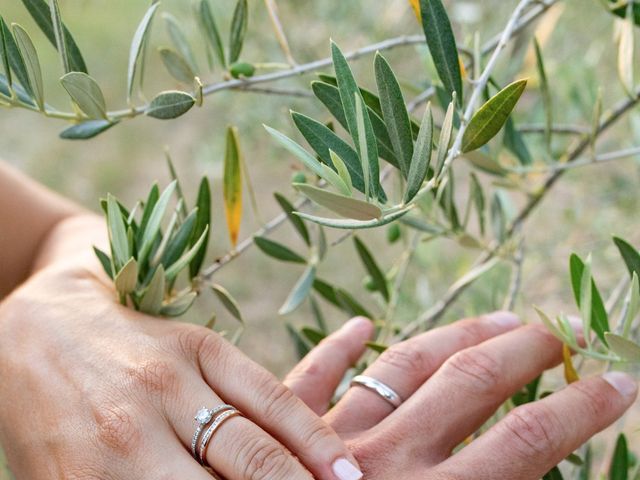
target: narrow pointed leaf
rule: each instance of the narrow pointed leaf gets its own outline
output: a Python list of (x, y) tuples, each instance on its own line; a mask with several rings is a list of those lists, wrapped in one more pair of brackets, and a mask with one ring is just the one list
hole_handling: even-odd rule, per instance
[(40, 110), (44, 110), (44, 97), (42, 73), (39, 59), (34, 45), (28, 33), (19, 24), (12, 24), (12, 29), (19, 52), (24, 62), (24, 66), (28, 80), (28, 85), (31, 87), (34, 99)]
[(525, 89), (528, 80), (518, 80), (507, 86), (484, 104), (473, 116), (464, 134), (462, 144), (462, 152), (464, 153), (478, 149), (487, 143), (502, 129)]
[(328, 165), (332, 165), (330, 150), (334, 151), (344, 162), (348, 170), (354, 186), (358, 190), (364, 193), (364, 183), (362, 173), (362, 167), (357, 153), (350, 145), (345, 142), (326, 126), (318, 121), (296, 112), (292, 112), (291, 114), (295, 124), (300, 132), (322, 161)]
[(301, 332), (304, 336), (312, 345), (317, 346), (326, 338), (326, 334), (313, 328), (309, 327), (303, 327)]
[(67, 128), (60, 133), (60, 138), (71, 140), (84, 140), (93, 138), (109, 129), (118, 123), (107, 120), (89, 120)]
[(354, 236), (354, 243), (359, 256), (367, 271), (371, 277), (377, 291), (381, 293), (387, 303), (390, 299), (390, 295), (385, 275), (377, 264), (374, 257), (364, 243), (356, 236)]
[(624, 240), (620, 238), (614, 236), (614, 241), (626, 265), (630, 275), (631, 275), (635, 272), (640, 277), (640, 254), (637, 249), (636, 249)]
[(636, 343), (621, 336), (608, 332), (605, 335), (610, 350), (623, 359), (623, 360), (636, 363), (640, 363), (640, 347)]
[(106, 105), (105, 99), (101, 89), (95, 80), (85, 73), (77, 72), (71, 72), (61, 78), (61, 83), (69, 95), (82, 111), (90, 118), (107, 120)]
[(634, 98), (634, 90), (635, 85), (634, 76), (634, 49), (635, 45), (634, 32), (635, 29), (633, 15), (634, 2), (629, 2), (626, 9), (626, 17), (620, 23), (618, 42), (618, 61), (617, 63), (619, 79), (625, 91)]
[(168, 32), (173, 44), (180, 55), (187, 63), (191, 70), (197, 71), (197, 63), (189, 42), (184, 32), (177, 19), (172, 15), (165, 12), (163, 15)]
[(583, 322), (583, 332), (585, 339), (589, 342), (591, 337), (592, 313), (592, 307), (593, 303), (592, 299), (593, 293), (592, 295), (593, 290), (589, 288), (592, 282), (591, 263), (591, 257), (590, 254), (584, 264), (583, 272), (580, 281), (580, 311)]
[(224, 46), (213, 14), (208, 0), (202, 0), (200, 4), (200, 10), (199, 8), (201, 26), (204, 31), (213, 50), (218, 58), (218, 60), (223, 67), (226, 68), (226, 60), (224, 52)]
[(211, 285), (212, 290), (228, 312), (238, 321), (244, 325), (244, 320), (242, 316), (241, 312), (237, 303), (233, 296), (222, 286), (217, 284)]
[(551, 94), (543, 58), (540, 45), (535, 37), (534, 40), (534, 48), (539, 79), (540, 81), (540, 89), (542, 97), (545, 114), (545, 137), (547, 145), (547, 149), (550, 153), (551, 146), (553, 119), (553, 105), (551, 99)]
[(433, 118), (430, 103), (426, 108), (414, 150), (412, 155), (409, 172), (407, 178), (407, 184), (403, 202), (408, 203), (416, 196), (423, 184), (427, 176), (431, 160), (433, 141)]
[(410, 207), (387, 214), (378, 219), (368, 220), (338, 219), (320, 217), (300, 212), (295, 213), (299, 216), (303, 219), (313, 222), (319, 225), (339, 229), (354, 230), (375, 228), (387, 225), (407, 214), (411, 209)]
[(138, 266), (136, 261), (132, 256), (116, 276), (114, 280), (116, 291), (122, 295), (126, 295), (129, 294), (135, 290), (137, 284), (138, 274)]
[(544, 476), (542, 480), (564, 480), (564, 478), (559, 468), (556, 466), (550, 471), (546, 474)]
[(164, 120), (173, 119), (185, 114), (194, 106), (196, 99), (189, 94), (181, 91), (167, 91), (159, 94), (152, 100), (145, 113), (148, 116), (158, 119)]
[(115, 197), (109, 194), (107, 198), (107, 218), (110, 242), (111, 242), (113, 258), (117, 272), (125, 265), (131, 256), (129, 249), (125, 225), (123, 217)]
[(566, 383), (570, 384), (580, 380), (580, 378), (573, 364), (572, 356), (570, 347), (568, 345), (564, 344), (562, 349), (563, 355), (564, 375)]
[(337, 194), (306, 184), (294, 184), (295, 188), (315, 202), (343, 217), (356, 220), (370, 220), (379, 219), (382, 214), (381, 209), (375, 205), (366, 202), (342, 195)]
[(289, 220), (305, 242), (309, 247), (311, 244), (309, 232), (304, 222), (300, 217), (294, 215), (295, 208), (289, 201), (286, 197), (279, 193), (274, 193), (274, 197), (286, 215)]
[(311, 348), (298, 330), (290, 324), (286, 322), (286, 328), (289, 335), (294, 344), (297, 354), (298, 360), (301, 360), (310, 352)]
[(169, 202), (176, 188), (176, 182), (174, 181), (167, 187), (154, 205), (148, 216), (148, 220), (146, 222), (143, 213), (143, 220), (141, 224), (142, 237), (140, 243), (140, 250), (138, 256), (138, 260), (141, 264), (145, 262), (160, 231), (162, 220), (167, 210)]
[(173, 78), (182, 83), (188, 84), (192, 84), (195, 78), (195, 74), (192, 68), (182, 55), (170, 48), (163, 47), (158, 50), (164, 65)]
[(631, 333), (631, 329), (634, 321), (640, 311), (640, 284), (638, 275), (634, 272), (632, 276), (632, 279), (627, 296), (625, 300), (626, 304), (626, 309), (624, 318), (622, 320), (623, 329), (622, 330), (622, 336), (627, 339)]
[(297, 309), (308, 296), (313, 286), (316, 274), (316, 270), (315, 266), (308, 266), (293, 288), (288, 297), (282, 306), (279, 311), (279, 315), (286, 315)]
[(448, 153), (452, 142), (454, 121), (455, 109), (455, 95), (454, 98), (449, 105), (446, 112), (441, 129), (436, 157), (435, 177), (439, 176), (442, 171)]
[[(509, 118), (505, 125), (504, 142), (504, 146), (516, 156), (522, 166), (527, 166), (533, 164), (533, 158), (521, 133), (516, 128), (513, 119)], [(501, 173), (502, 168), (498, 168), (498, 173)]]
[(64, 73), (68, 73), (72, 71), (68, 50), (66, 43), (66, 39), (60, 12), (58, 2), (57, 0), (50, 0), (50, 14), (54, 32), (55, 40), (55, 45), (60, 57)]
[[(3, 28), (4, 21), (0, 15), (0, 60), (2, 64), (5, 80), (9, 87), (12, 83), (12, 78), (7, 39), (6, 36), (10, 34), (10, 33), (7, 29)], [(6, 93), (7, 98), (11, 96), (8, 87)]]
[(2, 17), (0, 15), (0, 27), (3, 31), (3, 36), (5, 44), (7, 59), (10, 65), (10, 70), (12, 70), (15, 76), (14, 81), (17, 79), (27, 95), (31, 100), (34, 96), (33, 89), (30, 81), (25, 62), (11, 30)]
[(628, 480), (629, 476), (629, 452), (626, 438), (624, 434), (620, 434), (618, 437), (609, 470), (609, 480)]
[(338, 174), (332, 168), (322, 168), (328, 166), (321, 163), (314, 157), (310, 154), (300, 145), (282, 133), (265, 125), (264, 127), (271, 136), (282, 146), (297, 157), (308, 168), (314, 173), (325, 180), (333, 186), (339, 189), (343, 188), (344, 183)]
[(302, 264), (307, 263), (307, 260), (287, 247), (277, 242), (268, 239), (264, 237), (256, 236), (254, 239), (255, 244), (262, 252), (271, 257), (285, 262), (302, 263)]
[(459, 104), (462, 104), (463, 93), (462, 78), (457, 47), (450, 21), (441, 0), (420, 0), (420, 5), (422, 24), (428, 46), (438, 74), (447, 92), (451, 95), (456, 92)]
[(127, 100), (130, 103), (133, 92), (135, 76), (141, 62), (144, 62), (143, 54), (153, 19), (160, 4), (161, 3), (157, 2), (152, 4), (145, 14), (138, 27), (134, 35), (130, 49), (128, 66), (127, 91)]
[(239, 58), (243, 47), (248, 25), (248, 19), (249, 13), (247, 0), (238, 0), (235, 8), (231, 26), (229, 44), (228, 64), (234, 64)]
[(152, 315), (157, 315), (161, 312), (165, 291), (165, 272), (163, 266), (159, 265), (156, 269), (145, 291), (142, 296), (139, 307), (142, 312)]
[(345, 163), (334, 151), (330, 150), (330, 155), (333, 166), (344, 183), (347, 188), (344, 193), (351, 197), (353, 186), (351, 176), (347, 167)]
[[(592, 306), (591, 319), (592, 319), (591, 326), (600, 339), (606, 344), (605, 333), (610, 331), (608, 316), (601, 296), (594, 279), (591, 283), (592, 292), (591, 297)], [(576, 303), (581, 308), (580, 300), (582, 296), (581, 289), (581, 282), (585, 266), (584, 262), (577, 255), (572, 254), (570, 258), (570, 269), (572, 286)]]
[(384, 120), (387, 127), (390, 139), (403, 176), (407, 179), (413, 155), (413, 139), (409, 117), (404, 98), (401, 91), (400, 86), (392, 69), (384, 57), (378, 53), (375, 58), (375, 73)]
[(113, 266), (110, 257), (103, 251), (94, 246), (93, 249), (105, 272), (109, 278), (113, 279), (114, 277)]
[(195, 227), (198, 214), (198, 209), (196, 209), (188, 215), (166, 247), (160, 261), (166, 268), (176, 262), (188, 247), (191, 246), (189, 243)]
[(376, 198), (378, 194), (379, 176), (379, 170), (378, 155), (376, 143), (368, 113), (360, 95), (357, 92), (354, 97), (356, 109), (357, 137), (354, 137), (354, 142), (357, 138), (357, 145), (360, 158), (365, 186), (365, 195), (367, 200), (371, 197)]
[(243, 209), (242, 194), (242, 184), (243, 178), (241, 154), (237, 131), (236, 127), (230, 127), (227, 131), (225, 160), (224, 158), (223, 190), (226, 220), (231, 244), (234, 249), (237, 244), (242, 218)]
[(209, 181), (207, 177), (203, 177), (200, 183), (196, 205), (198, 209), (196, 221), (189, 244), (190, 248), (196, 243), (205, 231), (206, 233), (204, 241), (200, 249), (193, 259), (190, 264), (190, 277), (193, 278), (200, 272), (208, 249), (209, 238), (211, 231), (211, 193)]
[(172, 282), (177, 277), (180, 272), (188, 266), (195, 256), (207, 237), (208, 227), (203, 233), (196, 244), (194, 245), (166, 270), (166, 275), (167, 281)]
[[(47, 38), (54, 47), (58, 49), (58, 43), (52, 15), (51, 6), (46, 0), (22, 0), (22, 2), (36, 23)], [(85, 62), (78, 46), (66, 26), (61, 22), (69, 68), (65, 73), (71, 71), (88, 73)], [(59, 11), (57, 17), (60, 18)]]

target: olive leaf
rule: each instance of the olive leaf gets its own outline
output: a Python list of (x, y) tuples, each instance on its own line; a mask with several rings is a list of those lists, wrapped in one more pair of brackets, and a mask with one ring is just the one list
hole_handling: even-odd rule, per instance
[(238, 321), (244, 325), (244, 320), (237, 302), (234, 298), (230, 293), (230, 292), (220, 285), (216, 284), (212, 284), (211, 287), (212, 290), (228, 312)]
[(462, 145), (462, 152), (465, 153), (478, 149), (487, 143), (502, 129), (525, 89), (527, 84), (527, 80), (518, 80), (507, 86), (486, 102), (473, 116), (463, 136)]
[(118, 123), (117, 121), (101, 120), (89, 120), (67, 128), (60, 133), (60, 138), (71, 140), (84, 140), (93, 138), (109, 129)]
[(343, 217), (356, 220), (368, 220), (379, 219), (382, 214), (381, 209), (373, 204), (342, 195), (334, 193), (306, 184), (299, 184), (295, 183), (294, 187), (312, 200), (320, 205), (325, 207)]
[(152, 315), (158, 315), (161, 311), (165, 293), (165, 273), (162, 265), (158, 265), (155, 270), (147, 287), (142, 295), (139, 306), (140, 311)]
[(133, 92), (135, 77), (141, 63), (144, 63), (143, 54), (153, 19), (157, 10), (160, 6), (160, 2), (154, 2), (147, 11), (138, 26), (133, 38), (130, 49), (128, 66), (127, 87), (127, 100), (130, 104)]
[[(608, 316), (601, 296), (594, 280), (592, 278), (591, 285), (591, 324), (590, 326), (601, 340), (606, 344), (605, 333), (610, 331)], [(578, 306), (582, 309), (581, 300), (584, 296), (582, 292), (582, 281), (585, 268), (585, 263), (576, 254), (572, 254), (570, 258), (570, 267), (571, 281), (575, 299)]]
[(624, 240), (618, 237), (614, 237), (614, 242), (618, 249), (626, 265), (630, 275), (634, 273), (640, 277), (640, 254), (637, 249), (636, 249)]
[(281, 315), (287, 315), (297, 309), (307, 297), (313, 286), (316, 274), (316, 267), (310, 264), (306, 269), (293, 288), (288, 297), (278, 312)]
[(254, 241), (255, 245), (265, 254), (276, 259), (287, 262), (300, 263), (307, 263), (307, 260), (284, 245), (261, 236), (255, 236)]
[(610, 350), (624, 360), (631, 362), (640, 363), (640, 347), (636, 343), (621, 336), (608, 332), (605, 335), (606, 340)]
[(536, 58), (536, 62), (540, 83), (540, 87), (545, 115), (545, 136), (548, 152), (551, 152), (552, 129), (553, 123), (553, 107), (550, 89), (540, 45), (536, 37), (534, 39), (533, 43)]
[(229, 127), (227, 131), (226, 144), (226, 151), (224, 161), (223, 186), (223, 191), (226, 220), (231, 244), (233, 249), (237, 245), (239, 232), (242, 220), (243, 207), (242, 196), (242, 182), (243, 177), (241, 153), (238, 137), (238, 133), (236, 127)]
[(617, 439), (615, 448), (610, 466), (608, 480), (628, 480), (629, 476), (629, 458), (630, 456), (625, 435), (624, 434), (620, 434)]
[(169, 36), (171, 39), (173, 44), (179, 53), (181, 57), (185, 60), (192, 71), (197, 71), (198, 69), (197, 63), (195, 57), (185, 33), (184, 32), (177, 19), (172, 15), (166, 12), (164, 12), (162, 16), (165, 22)]
[(191, 308), (196, 299), (198, 294), (193, 291), (184, 294), (174, 299), (168, 303), (163, 305), (160, 310), (159, 314), (166, 317), (177, 317), (182, 315)]
[(274, 196), (276, 200), (287, 217), (297, 231), (308, 246), (311, 246), (311, 244), (309, 232), (304, 222), (300, 217), (294, 215), (295, 207), (290, 203), (288, 199), (281, 194), (276, 192)]
[(443, 121), (439, 138), (438, 147), (436, 154), (436, 165), (434, 174), (437, 178), (442, 171), (452, 142), (454, 122), (456, 94), (454, 93), (451, 101), (449, 104)]
[(199, 8), (199, 13), (198, 18), (201, 24), (201, 28), (205, 34), (211, 47), (215, 53), (221, 65), (226, 69), (226, 60), (224, 52), (224, 46), (210, 5), (208, 0), (201, 0)]
[(187, 84), (193, 83), (195, 76), (195, 74), (187, 60), (180, 54), (174, 50), (166, 47), (160, 47), (158, 51), (167, 70), (172, 76), (172, 77), (180, 82)]
[(462, 104), (463, 93), (462, 78), (456, 42), (450, 21), (441, 0), (420, 0), (420, 5), (422, 24), (427, 43), (438, 74), (445, 88), (450, 96), (456, 92), (459, 104)]
[[(66, 26), (62, 23), (57, 1), (48, 4), (46, 0), (21, 0), (25, 7), (40, 29), (54, 47), (60, 51), (60, 45), (64, 45), (64, 49), (60, 54), (65, 66), (65, 74), (71, 71), (89, 73), (83, 57), (79, 48), (73, 37)], [(60, 36), (60, 26), (63, 33)]]
[(377, 52), (374, 62), (376, 83), (377, 83), (384, 120), (403, 176), (407, 179), (413, 155), (413, 138), (409, 116), (399, 83), (392, 69), (387, 61), (381, 54)]
[(195, 277), (200, 271), (207, 253), (208, 241), (210, 233), (211, 215), (211, 193), (209, 181), (207, 177), (203, 177), (199, 186), (196, 204), (197, 210), (196, 222), (188, 245), (192, 247), (196, 244), (201, 236), (205, 233), (205, 238), (200, 249), (193, 258), (190, 264), (190, 276)]
[(248, 25), (248, 4), (247, 0), (238, 0), (235, 8), (231, 25), (229, 42), (228, 63), (231, 64), (235, 63), (239, 58), (243, 47)]
[(95, 80), (85, 73), (79, 72), (71, 72), (63, 76), (60, 81), (62, 85), (73, 100), (82, 111), (90, 118), (108, 120), (106, 104), (104, 96), (100, 87)]
[(145, 112), (146, 115), (157, 119), (166, 120), (173, 119), (185, 114), (194, 106), (196, 99), (188, 93), (180, 91), (165, 91), (153, 98)]
[(354, 235), (354, 243), (359, 256), (367, 271), (371, 277), (376, 290), (381, 293), (385, 301), (389, 302), (390, 298), (390, 294), (386, 278), (384, 274), (378, 265), (374, 257), (361, 239)]
[(430, 103), (426, 108), (416, 143), (410, 163), (410, 166), (407, 178), (407, 184), (404, 199), (404, 203), (409, 203), (418, 193), (421, 188), (428, 173), (432, 154), (434, 126), (433, 125), (433, 118)]
[[(368, 220), (347, 219), (325, 218), (301, 212), (296, 212), (296, 214), (303, 219), (313, 222), (319, 225), (339, 229), (353, 230), (377, 228), (391, 223), (399, 219), (408, 213), (413, 208), (410, 206), (390, 212), (379, 218)], [(361, 205), (354, 205), (359, 214), (363, 214), (360, 211)], [(344, 197), (336, 201), (343, 202), (343, 199), (354, 200), (349, 197)], [(328, 199), (328, 203), (334, 203), (337, 199)], [(349, 213), (353, 213), (353, 209), (349, 208)], [(338, 209), (343, 207), (334, 207)]]
[[(26, 76), (26, 83), (28, 87), (21, 81), (26, 90), (30, 90), (37, 105), (40, 110), (44, 110), (44, 97), (42, 73), (39, 59), (34, 45), (28, 33), (20, 25), (13, 23), (12, 30), (19, 55), (22, 62), (18, 61), (19, 69), (24, 68), (24, 73)], [(23, 73), (19, 74), (15, 72), (19, 79)]]

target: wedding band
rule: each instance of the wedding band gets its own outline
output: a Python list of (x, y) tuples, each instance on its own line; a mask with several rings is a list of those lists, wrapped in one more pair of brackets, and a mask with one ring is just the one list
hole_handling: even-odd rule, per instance
[(202, 407), (196, 414), (194, 418), (197, 425), (196, 429), (192, 438), (191, 447), (191, 451), (192, 455), (195, 459), (199, 460), (196, 450), (198, 441), (203, 431), (208, 424), (212, 422), (215, 416), (221, 412), (229, 410), (236, 410), (232, 405), (224, 404), (208, 410), (206, 407)]
[(392, 388), (374, 378), (362, 375), (358, 375), (353, 378), (351, 382), (351, 386), (361, 386), (377, 394), (394, 407), (397, 408), (402, 404), (402, 399)]
[(228, 409), (219, 414), (207, 428), (201, 438), (197, 458), (201, 465), (207, 466), (206, 457), (206, 450), (211, 439), (224, 422), (230, 418), (242, 415), (236, 408), (232, 407), (231, 409)]

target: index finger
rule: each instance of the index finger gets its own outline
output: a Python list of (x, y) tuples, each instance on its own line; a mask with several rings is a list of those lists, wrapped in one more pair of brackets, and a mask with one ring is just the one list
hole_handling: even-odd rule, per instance
[(619, 372), (611, 372), (602, 376), (579, 381), (554, 394), (536, 402), (517, 407), (487, 432), (437, 468), (447, 478), (465, 478), (464, 472), (474, 472), (474, 479), (517, 478), (521, 480), (537, 480), (594, 435), (614, 422), (631, 406), (637, 395), (637, 387), (635, 381), (627, 375)]

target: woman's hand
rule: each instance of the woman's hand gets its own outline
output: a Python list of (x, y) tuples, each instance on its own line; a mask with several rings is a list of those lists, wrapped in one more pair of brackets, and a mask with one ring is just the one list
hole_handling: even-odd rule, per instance
[[(461, 444), (492, 416), (501, 404), (544, 371), (561, 362), (561, 343), (539, 325), (522, 326), (513, 314), (500, 312), (480, 318), (465, 320), (434, 330), (392, 347), (370, 366), (365, 373), (389, 386), (405, 400), (397, 410), (376, 393), (361, 387), (352, 387), (342, 399), (324, 418), (347, 441), (364, 471), (366, 479), (441, 480), (463, 479), (486, 480), (504, 479), (537, 480), (591, 437), (621, 416), (636, 399), (637, 389), (634, 379), (620, 372), (579, 381), (541, 400), (515, 408), (503, 419), (460, 451), (452, 455), (453, 449)], [(373, 333), (372, 323), (362, 318), (352, 320), (313, 351), (292, 371), (285, 383), (319, 414), (325, 413), (331, 397), (343, 375), (363, 353), (365, 343)]]
[(233, 404), (246, 416), (229, 418), (211, 439), (206, 457), (209, 464), (228, 480), (305, 479), (349, 480), (361, 478), (352, 455), (336, 434), (282, 384), (216, 334), (204, 328), (145, 316), (117, 304), (110, 282), (103, 278), (88, 246), (87, 231), (104, 232), (104, 223), (90, 217), (68, 220), (51, 235), (38, 261), (38, 272), (0, 304), (0, 437), (16, 479), (61, 479), (88, 480), (177, 479), (204, 480), (213, 478), (188, 453), (195, 428), (193, 416), (201, 406), (212, 407), (225, 403)]

